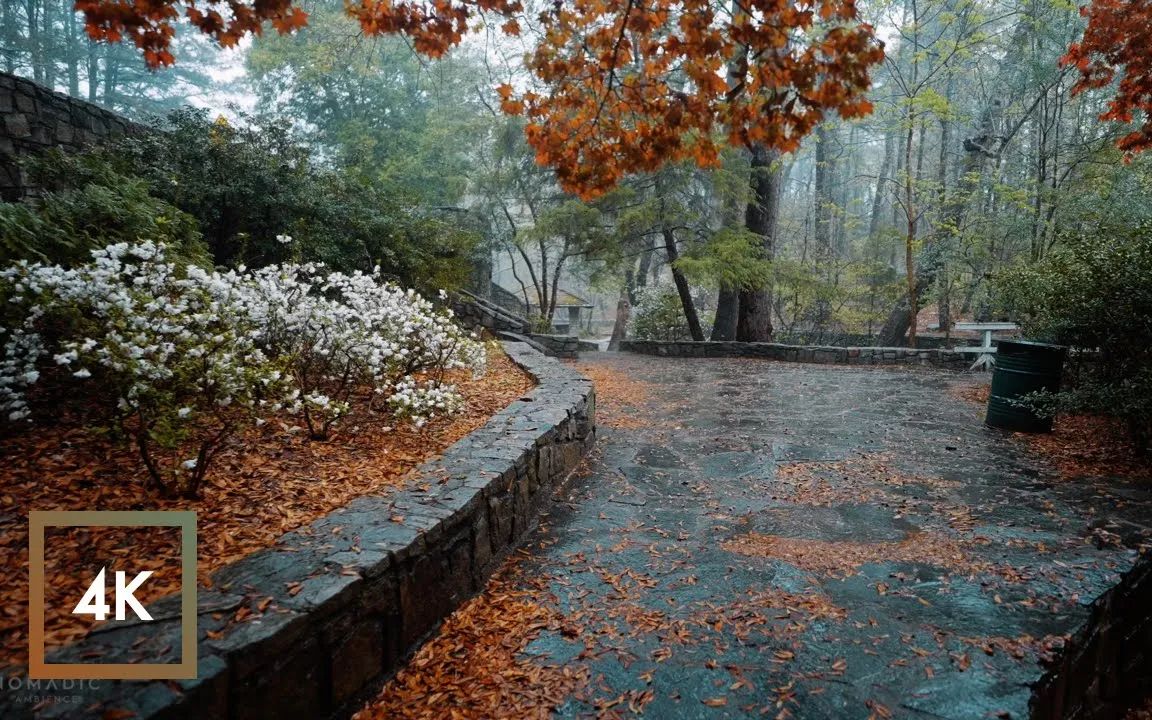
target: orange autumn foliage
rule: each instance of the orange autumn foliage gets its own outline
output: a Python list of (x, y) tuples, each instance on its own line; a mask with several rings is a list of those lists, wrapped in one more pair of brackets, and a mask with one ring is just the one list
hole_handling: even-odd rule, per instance
[[(402, 34), (423, 54), (437, 58), (459, 43), (475, 20), (491, 21), (507, 35), (520, 35), (522, 22), (535, 27), (539, 40), (524, 60), (533, 80), (530, 88), (499, 87), (503, 111), (527, 117), (526, 133), (540, 163), (554, 167), (563, 188), (589, 198), (609, 190), (627, 173), (655, 170), (669, 162), (690, 159), (702, 166), (716, 165), (723, 144), (785, 152), (797, 149), (802, 139), (831, 111), (848, 118), (866, 115), (872, 108), (863, 95), (870, 83), (869, 68), (882, 60), (883, 51), (870, 26), (859, 22), (855, 0), (752, 0), (744, 4), (701, 0), (555, 0), (534, 18), (527, 18), (520, 0), (348, 0), (346, 10), (369, 35)], [(85, 13), (89, 33), (94, 39), (133, 40), (153, 67), (171, 64), (170, 43), (177, 14), (174, 0), (79, 0), (77, 7)], [(259, 34), (264, 19), (281, 32), (291, 32), (306, 23), (306, 15), (288, 0), (190, 0), (186, 14), (195, 27), (227, 46), (246, 34)]]
[[(75, 9), (84, 13), (87, 33), (91, 39), (115, 42), (130, 40), (142, 51), (147, 65), (152, 68), (171, 65), (176, 61), (169, 49), (175, 31), (173, 24), (179, 18), (175, 0), (76, 0)], [(193, 26), (225, 47), (234, 47), (246, 34), (260, 35), (266, 21), (281, 33), (289, 33), (306, 25), (308, 15), (290, 0), (187, 0), (184, 14)]]
[(1074, 66), (1081, 74), (1072, 92), (1103, 88), (1113, 83), (1119, 69), (1123, 67), (1123, 73), (1107, 111), (1100, 116), (1100, 120), (1132, 123), (1136, 111), (1143, 112), (1144, 122), (1142, 126), (1118, 140), (1117, 147), (1129, 154), (1152, 148), (1152, 23), (1152, 0), (1095, 0), (1080, 12), (1089, 19), (1083, 40), (1072, 45), (1061, 61), (1065, 66)]

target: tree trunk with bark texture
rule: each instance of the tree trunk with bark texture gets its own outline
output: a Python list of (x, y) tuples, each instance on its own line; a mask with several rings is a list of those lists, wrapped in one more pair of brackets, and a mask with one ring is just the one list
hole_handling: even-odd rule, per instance
[(878, 235), (881, 226), (884, 203), (885, 184), (891, 172), (893, 156), (895, 152), (894, 133), (885, 133), (884, 154), (876, 182), (875, 190), (872, 200), (872, 206), (870, 216), (868, 235), (870, 239), (874, 238)]
[(697, 342), (705, 340), (691, 293), (689, 284), (683, 272), (677, 267), (678, 253), (674, 231), (664, 226), (662, 232), (671, 273), (679, 296), (692, 339)]
[(710, 337), (711, 341), (728, 341), (736, 339), (739, 311), (740, 294), (738, 290), (721, 286), (719, 293), (715, 317)]
[[(745, 221), (746, 229), (761, 237), (762, 258), (771, 259), (774, 254), (774, 238), (776, 229), (780, 194), (780, 170), (775, 165), (776, 155), (757, 145), (752, 151), (750, 180), (752, 195), (746, 209)], [(771, 286), (765, 287), (740, 291), (736, 340), (748, 342), (771, 342), (773, 331), (771, 319)]]
[(611, 351), (619, 350), (620, 342), (625, 338), (631, 311), (631, 304), (629, 300), (627, 288), (624, 288), (618, 301), (615, 321), (611, 337), (608, 344), (608, 350)]
[[(965, 156), (960, 172), (960, 180), (954, 192), (950, 193), (940, 214), (940, 220), (936, 233), (926, 241), (916, 264), (915, 283), (909, 282), (910, 294), (920, 299), (935, 281), (940, 267), (940, 253), (937, 243), (943, 243), (958, 234), (968, 202), (979, 186), (989, 158), (995, 156), (994, 147), (997, 139), (993, 136), (991, 110), (987, 109), (981, 123), (981, 134), (963, 141)], [(879, 333), (878, 343), (883, 346), (897, 346), (908, 332), (912, 313), (907, 297), (902, 297), (895, 303)]]

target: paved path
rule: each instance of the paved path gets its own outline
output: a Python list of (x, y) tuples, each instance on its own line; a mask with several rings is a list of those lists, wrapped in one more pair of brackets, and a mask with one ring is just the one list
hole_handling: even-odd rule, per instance
[(649, 718), (778, 717), (820, 718), (915, 717), (957, 718), (1026, 717), (1031, 685), (1044, 673), (1037, 661), (1086, 618), (1088, 603), (1131, 565), (1143, 529), (1121, 518), (1148, 514), (1147, 494), (1121, 484), (1109, 498), (1089, 484), (1062, 480), (1031, 458), (1022, 442), (981, 426), (982, 408), (955, 395), (988, 377), (913, 370), (863, 369), (741, 360), (675, 360), (605, 353), (580, 362), (599, 381), (600, 439), (587, 474), (530, 541), (513, 577), (542, 579), (565, 620), (528, 643), (522, 652), (537, 663), (586, 670), (586, 686), (562, 700), (557, 712), (562, 718), (639, 711)]

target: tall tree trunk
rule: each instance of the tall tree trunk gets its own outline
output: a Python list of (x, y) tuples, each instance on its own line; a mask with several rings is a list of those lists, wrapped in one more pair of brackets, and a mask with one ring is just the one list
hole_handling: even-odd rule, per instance
[[(936, 205), (942, 208), (948, 195), (948, 184), (953, 123), (948, 112), (940, 116), (940, 142), (939, 157), (936, 178)], [(940, 262), (940, 277), (938, 281), (938, 325), (940, 330), (944, 332), (946, 341), (950, 339), (950, 333), (952, 321), (951, 312), (951, 283), (949, 253), (945, 253)], [(955, 91), (955, 74), (949, 67), (945, 90), (945, 99), (950, 109)]]
[(14, 5), (15, 0), (0, 0), (0, 36), (7, 51), (2, 53), (5, 71), (10, 74), (14, 73), (16, 68), (16, 51), (18, 32), (17, 20)]
[[(949, 111), (940, 116), (939, 120), (940, 132), (940, 143), (938, 163), (936, 177), (937, 205), (942, 206), (947, 196), (948, 180), (949, 174), (953, 123)], [(947, 78), (944, 98), (950, 110), (952, 105), (955, 88), (955, 78), (953, 72), (950, 68), (947, 72)]]
[(814, 214), (813, 237), (815, 244), (817, 262), (829, 262), (833, 256), (832, 229), (832, 207), (833, 203), (830, 185), (832, 170), (829, 154), (829, 145), (832, 139), (832, 131), (826, 122), (819, 125), (815, 134), (816, 145), (815, 150), (814, 185)]
[[(746, 209), (745, 225), (748, 230), (761, 238), (761, 254), (764, 259), (771, 259), (774, 254), (774, 239), (778, 215), (780, 183), (780, 172), (775, 163), (777, 156), (761, 146), (755, 146), (751, 152), (751, 171), (750, 176), (751, 196)], [(771, 316), (771, 285), (754, 289), (744, 289), (739, 292), (739, 305), (736, 340), (749, 342), (771, 342), (773, 331)]]
[[(903, 219), (901, 206), (897, 199), (900, 195), (901, 179), (908, 170), (904, 164), (903, 139), (898, 137), (895, 143), (894, 153), (896, 158), (895, 170), (893, 174), (894, 184), (892, 198), (890, 205), (891, 213), (890, 225), (894, 232), (899, 228)], [(891, 253), (889, 265), (894, 269), (899, 269), (902, 263), (897, 255), (901, 244), (894, 240), (891, 245)]]
[[(739, 288), (723, 285), (719, 287), (715, 316), (709, 340), (716, 341), (731, 341), (736, 339), (739, 310)], [(746, 203), (741, 196), (730, 195), (724, 202), (722, 223), (726, 228), (743, 221), (746, 208)], [(750, 188), (750, 180), (747, 186)]]
[[(858, 182), (853, 182), (858, 175), (860, 153), (853, 151), (858, 145), (859, 125), (854, 123), (849, 128), (847, 143), (848, 153), (837, 138), (836, 147), (837, 153), (832, 159), (834, 170), (832, 185), (834, 208), (834, 223), (833, 244), (836, 259), (851, 259), (850, 232), (856, 224), (848, 221), (852, 215), (859, 215), (858, 208), (862, 206)], [(836, 269), (836, 283), (839, 284), (839, 267)]]
[(679, 296), (691, 337), (695, 341), (701, 341), (705, 340), (691, 293), (689, 284), (684, 274), (677, 266), (676, 262), (679, 258), (674, 231), (664, 226), (662, 230), (668, 261), (675, 285)]
[(907, 124), (904, 151), (904, 198), (903, 209), (906, 221), (905, 257), (908, 315), (908, 347), (916, 347), (916, 322), (921, 292), (917, 285), (915, 254), (918, 226), (918, 214), (915, 182), (922, 178), (923, 144), (923, 134), (918, 150), (916, 172), (912, 173), (912, 146), (918, 119), (916, 104), (919, 79), (919, 14), (916, 0), (909, 3), (912, 10), (912, 60), (911, 81), (908, 86), (910, 93), (907, 98), (906, 120)]
[(892, 162), (895, 151), (894, 133), (889, 132), (885, 134), (883, 159), (878, 174), (872, 204), (868, 234), (870, 240), (877, 237), (882, 222), (883, 204), (886, 183), (892, 170)]
[(506, 247), (505, 249), (510, 260), (510, 269), (514, 279), (519, 285), (521, 289), (523, 301), (523, 309), (522, 314), (525, 319), (530, 318), (530, 308), (531, 306), (529, 292), (526, 284), (520, 276), (516, 266), (516, 260), (510, 248)]
[(62, 20), (66, 31), (66, 45), (67, 49), (66, 68), (68, 80), (69, 94), (74, 97), (80, 97), (79, 66), (82, 49), (82, 43), (79, 36), (76, 17), (68, 6)]
[(87, 83), (88, 89), (87, 96), (87, 100), (94, 103), (98, 101), (100, 82), (100, 77), (99, 56), (97, 52), (97, 45), (93, 42), (89, 40), (86, 44), (87, 48)]
[(30, 61), (33, 77), (36, 82), (43, 84), (44, 76), (44, 51), (40, 24), (41, 20), (40, 7), (38, 0), (25, 0), (25, 10), (28, 33), (28, 42), (30, 54)]
[(627, 288), (622, 288), (620, 296), (618, 300), (614, 325), (607, 349), (611, 351), (619, 350), (620, 343), (626, 336), (627, 326), (630, 319), (631, 309)]
[(635, 305), (639, 299), (639, 291), (647, 286), (648, 278), (657, 241), (653, 235), (648, 235), (642, 240), (645, 244), (638, 258), (638, 267), (629, 267), (625, 272), (625, 286), (630, 304)]
[(938, 289), (938, 320), (939, 330), (944, 331), (946, 343), (951, 337), (950, 331), (951, 327), (951, 282), (948, 263), (944, 262), (941, 266), (937, 281)]
[[(833, 203), (830, 185), (832, 170), (829, 152), (829, 145), (831, 141), (831, 131), (827, 122), (819, 124), (815, 134), (815, 152), (813, 178), (813, 238), (814, 244), (813, 263), (816, 276), (822, 278), (827, 284), (832, 282), (834, 253), (832, 235), (832, 207)], [(830, 319), (830, 304), (828, 299), (821, 294), (811, 314), (812, 329), (822, 333)]]
[(115, 109), (116, 92), (117, 86), (118, 65), (113, 56), (114, 53), (119, 46), (111, 45), (104, 45), (104, 64), (103, 91), (101, 100), (104, 105), (110, 109)]
[(710, 340), (717, 341), (735, 340), (737, 331), (739, 311), (740, 294), (738, 289), (722, 286), (719, 292), (715, 317), (711, 333)]
[[(915, 260), (915, 247), (917, 236), (917, 212), (913, 177), (911, 172), (906, 172), (904, 187), (904, 211), (906, 216), (905, 265), (907, 290), (908, 322), (907, 334), (909, 347), (916, 347), (916, 319), (920, 292), (917, 283), (917, 276)], [(915, 110), (910, 101), (908, 113), (908, 125), (905, 146), (905, 167), (910, 168), (915, 121)]]
[(541, 239), (537, 241), (540, 260), (540, 294), (538, 304), (540, 315), (543, 321), (551, 322), (551, 315), (548, 309), (549, 301), (552, 287), (549, 283), (548, 265), (549, 261), (545, 240)]
[(55, 10), (54, 6), (55, 0), (43, 0), (41, 15), (42, 15), (41, 58), (44, 66), (43, 75), (43, 84), (50, 89), (55, 89), (56, 75), (56, 61), (58, 52), (57, 33), (54, 24)]
[(568, 243), (566, 240), (558, 260), (552, 274), (550, 297), (548, 305), (547, 321), (550, 326), (553, 320), (557, 302), (559, 284), (563, 266), (568, 256)]

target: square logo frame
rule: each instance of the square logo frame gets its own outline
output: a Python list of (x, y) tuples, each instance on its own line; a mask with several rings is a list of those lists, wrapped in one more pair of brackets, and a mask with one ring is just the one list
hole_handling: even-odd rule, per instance
[[(93, 679), (110, 680), (166, 680), (195, 679), (197, 672), (197, 588), (196, 511), (30, 511), (29, 519), (29, 677), (38, 680)], [(46, 663), (45, 656), (45, 530), (49, 527), (179, 527), (181, 531), (181, 661), (177, 663), (132, 664), (128, 663)]]

